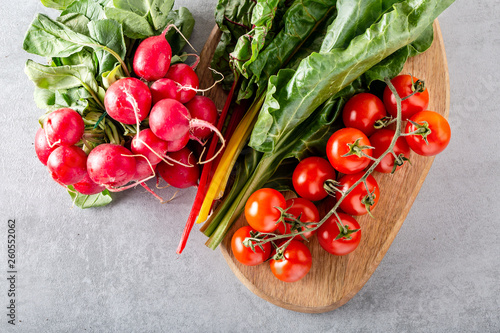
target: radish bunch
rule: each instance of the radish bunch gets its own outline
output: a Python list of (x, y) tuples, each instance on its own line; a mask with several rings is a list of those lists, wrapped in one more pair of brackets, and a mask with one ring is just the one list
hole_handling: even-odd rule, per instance
[[(199, 162), (190, 149), (186, 147), (191, 140), (202, 143), (214, 132), (222, 138), (215, 125), (219, 113), (211, 99), (196, 94), (199, 88), (199, 79), (191, 66), (182, 63), (171, 65), (172, 51), (165, 37), (168, 27), (162, 35), (150, 37), (141, 42), (135, 52), (133, 67), (136, 77), (126, 77), (113, 82), (106, 91), (103, 102), (106, 113), (90, 126), (83, 115), (73, 109), (65, 108), (54, 111), (48, 115), (35, 137), (35, 147), (36, 153), (41, 162), (46, 165), (55, 181), (66, 187), (70, 185), (78, 192), (85, 195), (97, 194), (106, 189), (113, 192), (122, 191), (140, 184), (159, 199), (164, 201), (146, 186), (145, 181), (154, 177), (157, 173), (170, 185), (177, 188), (184, 188), (197, 185), (200, 172)], [(99, 144), (91, 149), (87, 144), (106, 114), (110, 117), (104, 120), (108, 125), (128, 130), (120, 141), (116, 140)]]

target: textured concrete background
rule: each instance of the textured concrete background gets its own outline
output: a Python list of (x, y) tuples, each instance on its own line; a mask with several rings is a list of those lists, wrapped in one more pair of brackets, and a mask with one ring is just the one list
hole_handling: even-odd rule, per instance
[[(1, 178), (0, 201), (0, 310), (0, 331), (39, 332), (102, 331), (117, 332), (144, 332), (177, 331), (183, 332), (290, 331), (397, 332), (500, 332), (500, 241), (498, 192), (500, 163), (498, 125), (500, 121), (499, 101), (500, 81), (495, 77), (500, 68), (500, 1), (458, 1), (440, 17), (448, 59), (451, 87), (451, 112), (452, 140), (446, 152), (438, 156), (398, 236), (380, 265), (363, 289), (346, 306), (329, 313), (312, 315), (290, 312), (263, 301), (246, 289), (230, 271), (219, 251), (208, 250), (204, 245), (204, 236), (195, 231), (182, 257), (175, 256), (175, 249), (194, 195), (194, 189), (184, 191), (174, 205), (159, 205), (139, 188), (117, 196), (113, 205), (100, 209), (88, 210), (70, 209), (70, 197), (50, 177), (34, 155), (33, 142), (40, 112), (32, 100), (33, 86), (23, 73), (24, 63), (29, 56), (21, 48), (24, 33), (36, 12), (51, 12), (34, 0), (3, 2), (0, 17), (0, 90), (1, 102), (0, 127)], [(7, 219), (16, 218), (18, 253), (17, 310), (18, 320), (14, 329), (6, 323), (7, 289)], [(196, 19), (194, 44), (200, 50), (213, 25), (213, 11), (216, 1), (178, 1), (177, 5), (189, 6)], [(173, 191), (165, 190), (162, 194), (168, 197)]]

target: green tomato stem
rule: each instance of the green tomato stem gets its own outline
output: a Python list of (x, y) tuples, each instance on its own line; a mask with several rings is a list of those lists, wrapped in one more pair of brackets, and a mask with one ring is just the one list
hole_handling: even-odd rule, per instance
[[(341, 196), (334, 206), (314, 227), (302, 230), (298, 230), (296, 233), (279, 235), (272, 233), (260, 233), (258, 234), (268, 236), (265, 240), (254, 238), (250, 241), (256, 241), (254, 245), (263, 244), (270, 242), (274, 242), (279, 240), (299, 235), (319, 229), (332, 215), (335, 215), (340, 224), (340, 218), (337, 212), (337, 210), (347, 195), (349, 195), (359, 184), (364, 183), (366, 187), (366, 181), (368, 177), (387, 154), (394, 153), (393, 149), (398, 138), (402, 135), (401, 131), (402, 121), (402, 108), (401, 106), (402, 100), (389, 78), (386, 77), (384, 80), (387, 85), (394, 95), (397, 103), (397, 112), (395, 133), (389, 146), (384, 153), (380, 154), (379, 158), (373, 160), (374, 162), (361, 178), (348, 189), (344, 192), (341, 192)], [(284, 251), (284, 247), (288, 244), (286, 243), (277, 248), (281, 251)], [(367, 188), (367, 190), (370, 196), (372, 195)]]

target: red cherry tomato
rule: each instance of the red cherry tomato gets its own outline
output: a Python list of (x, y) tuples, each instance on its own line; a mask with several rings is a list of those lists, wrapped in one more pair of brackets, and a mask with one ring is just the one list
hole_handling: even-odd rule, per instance
[[(357, 216), (367, 214), (367, 210), (365, 204), (361, 201), (369, 199), (367, 198), (368, 193), (364, 184), (362, 182), (352, 190), (343, 200), (340, 205), (340, 209), (346, 213)], [(340, 178), (338, 188), (344, 192), (357, 182), (364, 174), (364, 172), (360, 172), (352, 175), (346, 175)], [(380, 197), (379, 187), (375, 179), (372, 175), (369, 175), (366, 180), (369, 190), (373, 197), (373, 204), (369, 207), (371, 211), (376, 207)], [(340, 192), (336, 192), (336, 198), (338, 201), (341, 197)]]
[(301, 242), (294, 240), (292, 240), (283, 252), (283, 258), (278, 260), (274, 259), (270, 259), (270, 267), (273, 274), (282, 281), (287, 282), (295, 282), (303, 278), (309, 271), (312, 265), (312, 257), (310, 252), (306, 245)]
[[(395, 131), (390, 129), (380, 129), (375, 132), (369, 139), (372, 145), (376, 149), (373, 149), (373, 157), (378, 158), (387, 150), (394, 136)], [(392, 153), (388, 153), (381, 161), (374, 170), (383, 173), (391, 173), (394, 167), (395, 158)], [(404, 137), (399, 137), (396, 142), (393, 148), (395, 154), (398, 156), (401, 154), (408, 159), (410, 154), (410, 148), (407, 143)], [(398, 170), (403, 166), (397, 166), (396, 170)]]
[(296, 192), (299, 196), (312, 201), (318, 201), (323, 199), (328, 195), (323, 186), (324, 182), (328, 179), (334, 180), (336, 176), (335, 171), (328, 161), (319, 157), (310, 157), (303, 160), (298, 164), (293, 173), (292, 178), (293, 185)]
[(270, 188), (264, 188), (254, 192), (247, 201), (245, 207), (245, 216), (247, 221), (251, 227), (260, 232), (269, 233), (277, 229), (278, 225), (276, 223), (281, 215), (280, 211), (274, 207), (278, 207), (282, 209), (286, 209), (286, 200), (280, 192)]
[[(343, 256), (341, 255), (346, 255), (354, 251), (359, 245), (361, 238), (361, 233), (360, 226), (354, 218), (344, 213), (338, 213), (341, 225), (345, 227), (340, 238), (336, 239), (341, 233), (337, 223), (338, 219), (334, 214), (322, 224), (318, 230), (317, 236), (319, 244), (328, 252), (334, 255)], [(353, 229), (358, 231), (352, 233)]]
[(375, 130), (374, 126), (376, 121), (386, 116), (387, 114), (384, 104), (377, 96), (369, 93), (359, 93), (361, 94), (354, 95), (345, 105), (343, 109), (343, 120), (345, 127), (350, 127), (358, 129), (368, 136), (373, 134)]
[[(427, 108), (429, 101), (429, 94), (427, 88), (421, 93), (417, 93), (406, 100), (402, 101), (402, 119), (406, 120), (416, 113), (424, 110)], [(408, 75), (399, 75), (392, 79), (391, 82), (394, 86), (399, 96), (403, 98), (409, 95), (413, 92), (413, 84), (419, 80), (413, 76), (413, 83), (412, 80), (412, 76)], [(388, 113), (396, 119), (397, 114), (397, 106), (396, 99), (389, 87), (386, 87), (384, 91), (383, 98), (384, 104)]]
[[(300, 217), (300, 221), (305, 223), (312, 222), (319, 222), (320, 218), (318, 209), (312, 202), (306, 199), (302, 198), (294, 198), (286, 200), (287, 213), (293, 215), (296, 219)], [(284, 224), (279, 222), (277, 231), (281, 234), (289, 234), (291, 231), (291, 225), (288, 223)], [(314, 233), (316, 231), (311, 231), (303, 234), (306, 238), (310, 238)], [(303, 240), (300, 234), (294, 237), (294, 240)], [(305, 230), (307, 228), (302, 227), (301, 230)]]
[[(350, 152), (350, 147), (347, 145), (355, 143), (359, 138), (358, 145), (359, 147), (366, 146), (371, 146), (370, 142), (366, 135), (358, 129), (352, 128), (343, 128), (332, 134), (328, 141), (326, 150), (328, 159), (331, 165), (338, 171), (345, 174), (354, 174), (366, 168), (370, 162), (370, 159), (365, 156), (359, 155), (361, 156), (356, 155), (342, 156)], [(371, 149), (362, 149), (362, 152), (369, 156), (373, 156)]]
[[(412, 116), (410, 120), (421, 125), (427, 126), (430, 132), (426, 137), (428, 144), (424, 140), (422, 135), (411, 135), (405, 137), (406, 141), (412, 150), (419, 155), (428, 156), (433, 156), (438, 154), (446, 148), (450, 140), (451, 134), (451, 130), (448, 121), (442, 116), (440, 114), (433, 111), (422, 111)], [(405, 132), (408, 133), (413, 132), (417, 130), (417, 126), (414, 125), (409, 121), (406, 126)], [(427, 125), (423, 124), (427, 121)]]
[(231, 242), (231, 246), (233, 254), (238, 261), (243, 264), (249, 266), (254, 266), (262, 263), (269, 258), (272, 249), (270, 243), (266, 243), (262, 245), (263, 249), (262, 250), (259, 246), (255, 246), (255, 252), (250, 247), (246, 247), (242, 242), (248, 237), (252, 237), (250, 233), (252, 232), (256, 233), (257, 232), (247, 225), (238, 229), (233, 235)]

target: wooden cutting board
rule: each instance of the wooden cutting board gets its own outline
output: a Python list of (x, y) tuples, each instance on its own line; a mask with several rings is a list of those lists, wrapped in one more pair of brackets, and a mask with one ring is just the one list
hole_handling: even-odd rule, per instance
[[(356, 218), (363, 229), (363, 236), (359, 247), (352, 253), (346, 256), (339, 257), (331, 255), (321, 248), (315, 236), (308, 243), (313, 259), (312, 268), (306, 277), (296, 283), (285, 283), (274, 277), (267, 263), (254, 267), (245, 266), (236, 261), (231, 251), (230, 241), (234, 232), (246, 222), (243, 216), (234, 224), (220, 247), (223, 254), (230, 268), (243, 284), (258, 296), (276, 305), (290, 310), (309, 313), (317, 313), (330, 311), (341, 306), (351, 299), (366, 283), (377, 267), (386, 253), (405, 219), (433, 162), (434, 157), (423, 157), (412, 153), (410, 157), (412, 164), (404, 167), (393, 175), (382, 174), (377, 172), (373, 174), (380, 186), (381, 197), (377, 207), (373, 211), (374, 219), (367, 215)], [(449, 80), (446, 56), (439, 24), (436, 19), (434, 26), (435, 37), (431, 48), (422, 54), (408, 60), (402, 73), (411, 73), (425, 82), (430, 94), (429, 110), (437, 111), (447, 118), (449, 113)], [(213, 82), (211, 72), (207, 69), (221, 34), (219, 29), (215, 26), (201, 54), (201, 60), (198, 73), (202, 88), (209, 87)], [(215, 101), (219, 109), (224, 105), (226, 93), (218, 87), (206, 94)], [(329, 208), (325, 202), (319, 212), (324, 215)]]

